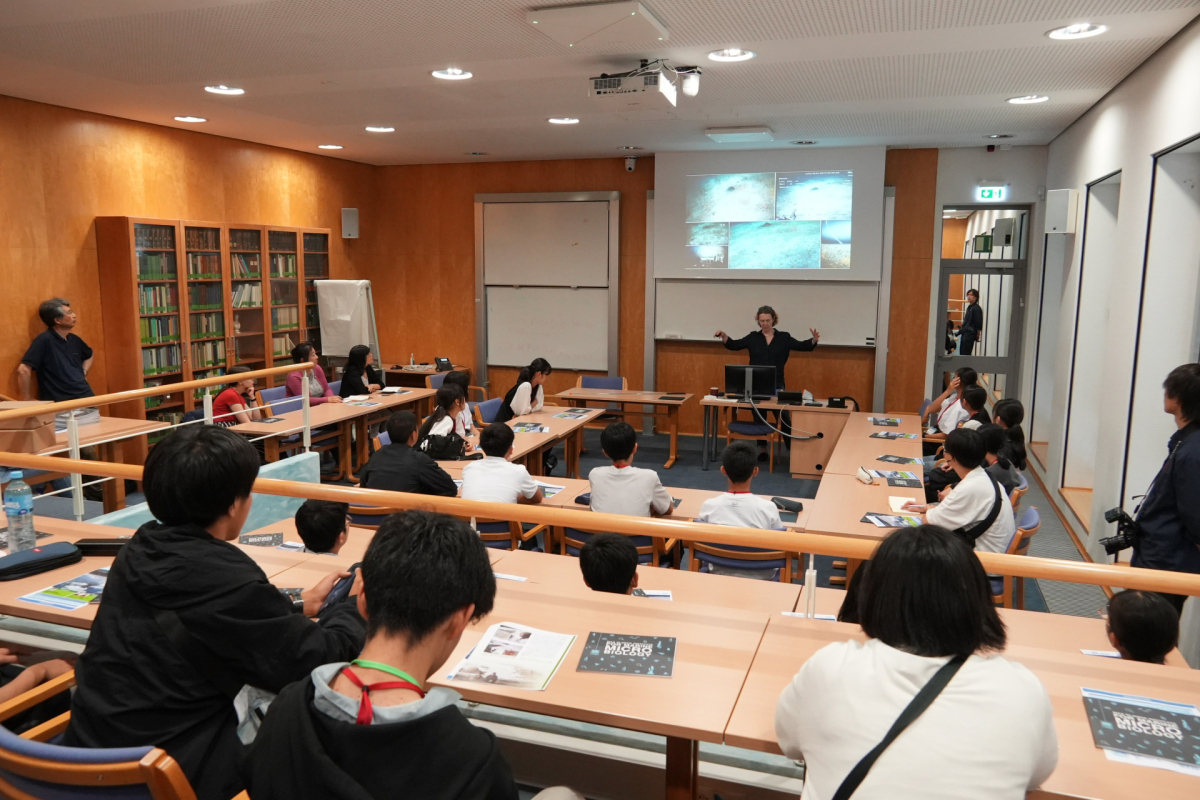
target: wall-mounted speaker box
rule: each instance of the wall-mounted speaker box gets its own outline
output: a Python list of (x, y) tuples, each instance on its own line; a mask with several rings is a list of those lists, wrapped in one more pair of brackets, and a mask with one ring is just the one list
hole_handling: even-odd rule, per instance
[(341, 230), (342, 238), (347, 239), (355, 239), (359, 238), (359, 213), (357, 208), (343, 208), (341, 211)]
[(1046, 234), (1076, 234), (1078, 199), (1078, 191), (1070, 189), (1059, 189), (1046, 192), (1046, 207), (1045, 230)]

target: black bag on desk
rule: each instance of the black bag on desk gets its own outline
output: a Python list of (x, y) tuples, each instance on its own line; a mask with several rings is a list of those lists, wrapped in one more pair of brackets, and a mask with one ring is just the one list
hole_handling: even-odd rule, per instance
[(467, 455), (468, 443), (464, 438), (455, 432), (444, 435), (428, 435), (419, 445), (422, 451), (434, 460), (441, 461), (470, 460), (482, 456), (472, 455)]
[(42, 573), (59, 567), (77, 563), (82, 560), (82, 553), (74, 544), (67, 542), (54, 542), (46, 545), (36, 546), (32, 549), (0, 557), (0, 581), (9, 581)]

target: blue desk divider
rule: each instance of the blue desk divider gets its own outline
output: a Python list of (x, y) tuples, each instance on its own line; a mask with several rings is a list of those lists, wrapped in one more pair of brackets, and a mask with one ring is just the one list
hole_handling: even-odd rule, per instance
[[(293, 517), (304, 499), (254, 493), (252, 509), (243, 530), (250, 531)], [(319, 483), (320, 454), (313, 452), (290, 457), (267, 465), (260, 469), (259, 476), (265, 478), (311, 483)], [(91, 523), (131, 529), (135, 530), (153, 518), (146, 504), (142, 503), (88, 520)]]

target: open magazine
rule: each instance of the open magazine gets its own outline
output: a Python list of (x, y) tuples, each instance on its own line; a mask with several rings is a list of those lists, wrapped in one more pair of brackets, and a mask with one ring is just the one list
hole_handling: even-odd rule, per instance
[(509, 622), (501, 622), (489, 627), (479, 642), (448, 676), (450, 680), (483, 683), (537, 691), (545, 690), (577, 638), (575, 635), (549, 632)]
[(23, 601), (70, 611), (76, 610), (90, 604), (98, 604), (105, 586), (109, 569), (105, 567), (19, 598)]

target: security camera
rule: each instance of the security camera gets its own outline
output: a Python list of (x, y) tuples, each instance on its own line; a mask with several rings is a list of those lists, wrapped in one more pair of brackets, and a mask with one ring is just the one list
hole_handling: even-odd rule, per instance
[(624, 160), (626, 172), (631, 172), (635, 171), (636, 167), (637, 157), (626, 157)]

